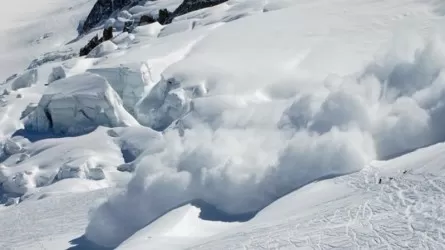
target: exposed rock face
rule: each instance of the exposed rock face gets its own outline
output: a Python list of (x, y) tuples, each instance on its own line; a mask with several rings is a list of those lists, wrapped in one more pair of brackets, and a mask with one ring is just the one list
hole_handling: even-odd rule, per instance
[[(97, 1), (87, 18), (83, 23), (79, 29), (79, 33), (85, 33), (89, 31), (97, 25), (103, 21), (109, 18), (116, 12), (128, 7), (134, 6), (138, 4), (139, 0), (97, 0)], [(176, 16), (180, 16), (190, 12), (204, 8), (211, 7), (225, 2), (229, 0), (184, 0), (182, 4), (172, 13), (169, 12), (165, 9), (159, 10), (159, 16), (157, 21), (161, 24), (167, 24), (171, 22)], [(146, 16), (142, 16), (139, 25), (149, 24), (155, 21), (153, 18)], [(126, 31), (132, 30), (128, 27), (124, 27)], [(132, 15), (126, 15), (129, 19)]]
[(77, 135), (90, 132), (100, 126), (115, 127), (119, 126), (138, 125), (138, 122), (123, 108), (121, 99), (111, 87), (105, 78), (89, 73), (85, 73), (53, 82), (47, 89), (39, 102), (38, 106), (25, 118), (25, 129), (30, 131), (43, 132), (51, 132), (55, 134), (72, 135)]
[(228, 1), (229, 0), (184, 0), (182, 4), (169, 16), (169, 18), (168, 22), (172, 21), (174, 17), (183, 15), (187, 13), (201, 9), (210, 7), (215, 6)]
[(89, 41), (87, 45), (80, 49), (79, 56), (84, 56), (89, 54), (95, 47), (101, 43), (101, 41), (99, 39), (98, 35), (96, 35)]
[(107, 41), (113, 38), (113, 27), (111, 26), (106, 28), (105, 28), (103, 32), (103, 40), (106, 41)]
[(159, 11), (158, 18), (158, 22), (163, 25), (167, 23), (167, 22), (171, 22), (173, 18), (171, 13), (166, 9), (162, 9), (160, 10)]
[(84, 33), (89, 31), (102, 21), (109, 18), (115, 11), (118, 11), (127, 6), (135, 5), (139, 1), (133, 0), (98, 0), (92, 9), (84, 23), (80, 32)]
[(139, 22), (139, 26), (149, 24), (156, 22), (156, 20), (152, 17), (147, 15), (143, 15), (143, 17), (142, 15)]

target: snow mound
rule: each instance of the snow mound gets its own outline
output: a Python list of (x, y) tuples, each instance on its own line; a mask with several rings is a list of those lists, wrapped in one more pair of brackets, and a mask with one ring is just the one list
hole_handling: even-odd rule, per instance
[(136, 27), (133, 31), (134, 34), (144, 37), (148, 37), (153, 38), (157, 37), (163, 28), (163, 26), (157, 22), (155, 22), (150, 24)]
[(107, 79), (107, 80), (111, 86), (117, 93), (121, 97), (124, 106), (129, 113), (134, 114), (134, 110), (136, 105), (143, 97), (146, 89), (150, 83), (150, 70), (147, 64), (143, 63), (141, 64), (131, 64), (121, 65), (117, 67), (109, 68), (96, 68), (90, 69), (87, 71), (101, 76)]
[(172, 78), (168, 79), (163, 79), (152, 88), (148, 95), (139, 102), (136, 108), (136, 117), (141, 124), (152, 128), (155, 130), (161, 131), (167, 128), (174, 121), (190, 110), (190, 103), (192, 95), (189, 91), (181, 87), (181, 83), (176, 78)]
[(118, 35), (112, 38), (111, 41), (118, 46), (119, 49), (124, 49), (128, 47), (134, 41), (135, 37), (135, 35), (134, 34), (130, 34), (127, 32), (123, 32)]
[(40, 100), (38, 105), (25, 119), (25, 129), (30, 131), (43, 132), (52, 132), (56, 134), (75, 135), (89, 132), (93, 130), (98, 126), (106, 126), (110, 127), (136, 125), (139, 123), (129, 114), (125, 110), (119, 97), (116, 93), (110, 86), (105, 78), (90, 73), (86, 73), (54, 82), (49, 86)]
[(125, 163), (117, 167), (118, 171), (129, 172), (133, 172), (138, 165), (140, 160), (139, 156), (146, 153), (150, 152), (154, 153), (162, 151), (165, 146), (165, 142), (164, 138), (161, 133), (155, 131), (149, 128), (140, 126), (142, 127), (122, 128), (118, 128), (110, 129), (108, 132), (109, 135), (115, 138), (115, 143), (119, 146)]
[[(10, 139), (6, 142), (4, 150), (8, 152), (8, 157), (0, 165), (0, 179), (3, 194), (12, 195), (28, 196), (39, 191), (40, 189), (66, 179), (82, 179), (94, 181), (104, 181), (98, 186), (110, 186), (113, 182), (113, 172), (117, 172), (116, 167), (124, 162), (119, 145), (114, 142), (114, 138), (110, 137), (107, 132), (109, 128), (101, 127), (87, 135), (72, 137), (52, 139), (44, 139), (31, 143), (20, 136), (16, 136)], [(74, 181), (72, 187), (75, 188)]]
[(164, 28), (162, 30), (159, 34), (159, 37), (162, 37), (177, 33), (183, 32), (190, 31), (192, 30), (195, 24), (195, 21), (193, 20), (182, 20), (184, 21), (180, 21), (174, 22), (168, 25)]
[(88, 54), (87, 58), (99, 58), (107, 55), (117, 50), (118, 48), (118, 46), (111, 41), (106, 41), (104, 42), (103, 42), (97, 46)]
[(61, 66), (56, 66), (58, 67), (54, 67), (48, 78), (48, 83), (55, 82), (53, 81), (59, 80), (65, 78), (66, 78), (66, 74), (65, 69)]
[(18, 76), (11, 84), (11, 88), (12, 90), (16, 90), (30, 87), (37, 82), (38, 78), (38, 70), (36, 69), (31, 69)]

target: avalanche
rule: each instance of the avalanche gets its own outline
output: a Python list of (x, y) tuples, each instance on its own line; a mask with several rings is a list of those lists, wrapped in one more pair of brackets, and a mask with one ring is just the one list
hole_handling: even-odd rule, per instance
[[(67, 248), (71, 245), (84, 249), (98, 248), (141, 249), (344, 248), (444, 248), (442, 225), (444, 211), (440, 201), (444, 196), (442, 159), (445, 119), (445, 34), (442, 30), (445, 4), (440, 1), (305, 0), (123, 1), (110, 5), (90, 0), (64, 1), (35, 9), (59, 23), (57, 27), (45, 19), (25, 20), (19, 25), (17, 16), (9, 14), (5, 35), (21, 41), (17, 43), (1, 42), (4, 54), (0, 61), (5, 67), (0, 73), (5, 80), (0, 86), (0, 200), (5, 206), (0, 208), (0, 249)], [(111, 26), (114, 38), (101, 43), (84, 56), (75, 54), (105, 28)], [(57, 224), (64, 213), (74, 213), (58, 227), (50, 228), (46, 233), (22, 220), (29, 218), (45, 225)], [(140, 19), (147, 15), (156, 20), (165, 8), (171, 20), (138, 25)], [(14, 6), (11, 10), (18, 15), (23, 10)], [(6, 63), (11, 57), (16, 58), (10, 66)], [(20, 221), (18, 225), (11, 226), (12, 220)]]

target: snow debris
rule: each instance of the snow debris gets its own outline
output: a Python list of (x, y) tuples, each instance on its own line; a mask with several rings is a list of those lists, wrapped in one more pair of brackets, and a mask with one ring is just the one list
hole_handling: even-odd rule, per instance
[(182, 85), (178, 80), (174, 78), (163, 79), (153, 87), (147, 96), (139, 102), (136, 108), (136, 117), (140, 123), (154, 129), (154, 130), (161, 131), (168, 127), (174, 121), (190, 110), (191, 92), (179, 87)]
[(66, 73), (64, 68), (62, 67), (64, 66), (58, 66), (53, 68), (51, 73), (48, 78), (48, 83), (51, 83), (57, 80), (59, 80), (65, 78), (66, 78)]

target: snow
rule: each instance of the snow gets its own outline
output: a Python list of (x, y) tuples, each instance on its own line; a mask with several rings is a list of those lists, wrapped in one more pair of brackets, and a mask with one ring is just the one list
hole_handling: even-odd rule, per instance
[(4, 191), (16, 194), (24, 194), (36, 191), (41, 188), (61, 180), (68, 178), (104, 179), (103, 170), (107, 169), (107, 185), (115, 181), (119, 181), (119, 177), (114, 177), (117, 165), (124, 163), (124, 159), (122, 155), (120, 145), (114, 141), (114, 138), (109, 136), (107, 132), (108, 128), (100, 127), (90, 134), (82, 136), (62, 138), (42, 139), (32, 143), (28, 140), (38, 139), (40, 138), (33, 138), (30, 134), (29, 139), (19, 135), (12, 138), (12, 142), (7, 142), (7, 145), (12, 143), (16, 145), (17, 150), (7, 150), (8, 155), (7, 159), (2, 162), (2, 167), (0, 171), (0, 180), (3, 184)]
[(30, 87), (31, 85), (36, 83), (38, 76), (38, 72), (36, 69), (32, 69), (23, 73), (22, 75), (18, 76), (17, 77), (11, 84), (11, 89), (14, 90), (18, 90), (18, 89)]
[(137, 125), (137, 121), (124, 110), (121, 100), (104, 78), (93, 74), (86, 73), (51, 83), (39, 102), (38, 106), (25, 119), (25, 129), (30, 131), (41, 132), (52, 132), (56, 134), (76, 135), (89, 132), (101, 125), (111, 127)]
[[(278, 247), (284, 249), (300, 248), (302, 249), (318, 247), (325, 248), (388, 248), (386, 247), (415, 249), (426, 248), (443, 248), (444, 242), (440, 232), (443, 206), (435, 201), (443, 196), (443, 164), (439, 163), (443, 157), (444, 144), (440, 144), (388, 162), (374, 162), (362, 171), (354, 174), (309, 185), (280, 199), (262, 211), (246, 225), (221, 237), (217, 237), (203, 244), (197, 245), (188, 249), (241, 249), (261, 246)], [(378, 184), (380, 178), (383, 178), (382, 184)]]
[(121, 98), (124, 106), (126, 110), (133, 114), (137, 103), (141, 100), (144, 94), (146, 88), (147, 88), (151, 85), (150, 76), (150, 69), (146, 63), (137, 64), (133, 64), (125, 65), (121, 64), (119, 67), (113, 68), (92, 68), (87, 71), (105, 77), (112, 87), (118, 94)]
[(200, 219), (199, 215), (201, 211), (199, 208), (189, 205), (185, 205), (185, 206), (175, 209), (148, 226), (131, 237), (119, 246), (117, 249), (127, 249), (142, 248), (148, 244), (156, 246), (162, 246), (163, 249), (170, 249), (181, 248), (185, 246), (189, 246), (203, 238), (210, 237), (219, 233), (239, 226), (239, 223), (212, 222)]
[(118, 49), (118, 46), (111, 41), (106, 41), (102, 43), (101, 43), (90, 52), (87, 57), (90, 58), (97, 58), (105, 56), (109, 54)]
[[(445, 58), (444, 5), (441, 1), (303, 0), (234, 0), (179, 16), (165, 26), (158, 23), (136, 27), (132, 33), (118, 32), (123, 21), (148, 14), (155, 17), (162, 7), (172, 11), (183, 2), (178, 0), (148, 1), (119, 13), (105, 25), (116, 25), (115, 38), (99, 45), (86, 58), (73, 55), (104, 27), (77, 38), (76, 28), (95, 1), (60, 1), (55, 4), (40, 0), (27, 6), (38, 14), (14, 4), (1, 29), (12, 42), (2, 41), (0, 78), (18, 73), (0, 86), (0, 161), (1, 203), (7, 205), (0, 207), (0, 248), (36, 249), (36, 242), (47, 248), (67, 248), (73, 244), (88, 250), (94, 245), (122, 249), (193, 249), (392, 248), (443, 248), (442, 216), (443, 179)], [(32, 219), (39, 227), (28, 225)]]
[(56, 66), (58, 67), (54, 67), (51, 73), (48, 78), (48, 83), (65, 78), (66, 78), (66, 74), (65, 69), (61, 66)]
[(20, 72), (29, 65), (32, 60), (47, 52), (57, 50), (62, 46), (74, 39), (77, 35), (77, 27), (79, 22), (92, 7), (95, 1), (93, 0), (82, 0), (72, 1), (68, 0), (58, 1), (51, 1), (43, 0), (31, 1), (27, 0), (24, 2), (8, 2), (7, 8), (3, 8), (0, 12), (0, 30), (3, 37), (8, 39), (2, 39), (0, 48), (0, 60), (2, 63), (0, 70), (0, 79), (2, 81), (11, 75)]

